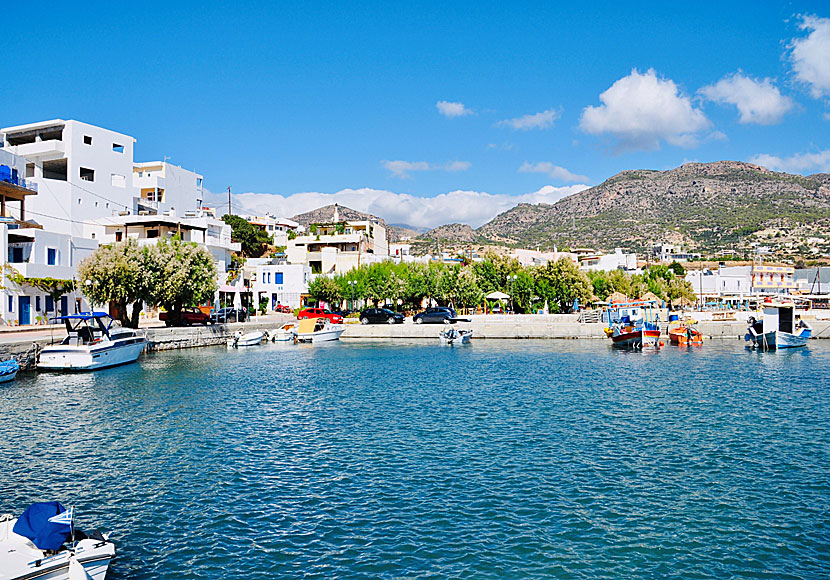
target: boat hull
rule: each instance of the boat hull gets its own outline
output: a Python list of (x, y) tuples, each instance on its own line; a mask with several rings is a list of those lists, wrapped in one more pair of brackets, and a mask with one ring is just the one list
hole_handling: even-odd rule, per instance
[(320, 331), (309, 333), (301, 333), (297, 334), (297, 342), (316, 343), (335, 341), (339, 339), (340, 335), (344, 332), (344, 328), (330, 329), (327, 328)]
[(703, 335), (698, 331), (693, 329), (690, 331), (685, 327), (679, 327), (669, 331), (669, 339), (672, 344), (676, 344), (681, 346), (696, 345), (701, 345), (703, 341)]
[(796, 334), (788, 333), (780, 331), (773, 331), (762, 334), (754, 334), (750, 331), (745, 335), (745, 339), (752, 344), (753, 347), (765, 350), (774, 350), (792, 348), (797, 348), (806, 346), (811, 336), (811, 330), (807, 329), (803, 329), (800, 333)]
[(647, 330), (636, 330), (628, 332), (615, 333), (612, 337), (613, 346), (620, 348), (629, 348), (634, 349), (654, 347), (659, 347), (660, 330)]
[(248, 333), (238, 337), (234, 337), (228, 340), (227, 345), (229, 348), (240, 347), (244, 347), (260, 345), (265, 337), (265, 333), (260, 331)]
[(94, 346), (71, 346), (59, 345), (45, 347), (41, 352), (37, 366), (38, 370), (88, 371), (101, 369), (135, 362), (148, 343), (147, 338), (136, 338), (131, 341), (124, 341), (120, 344), (110, 344), (98, 347)]

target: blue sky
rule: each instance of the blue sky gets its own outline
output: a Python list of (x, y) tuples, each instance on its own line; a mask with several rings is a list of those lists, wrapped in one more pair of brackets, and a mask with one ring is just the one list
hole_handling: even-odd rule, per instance
[(589, 3), (367, 3), (362, 4), (178, 3), (63, 3), (34, 11), (21, 2), (6, 8), (5, 43), (6, 81), (2, 82), (0, 126), (57, 118), (72, 118), (136, 136), (136, 160), (154, 160), (168, 154), (174, 163), (203, 172), (208, 189), (276, 195), (239, 197), (251, 209), (288, 214), (336, 199), (395, 221), (427, 226), (458, 220), (478, 225), (517, 201), (552, 201), (585, 185), (593, 185), (626, 168), (672, 168), (686, 161), (756, 160), (776, 169), (810, 173), (830, 170), (830, 9), (826, 2)]

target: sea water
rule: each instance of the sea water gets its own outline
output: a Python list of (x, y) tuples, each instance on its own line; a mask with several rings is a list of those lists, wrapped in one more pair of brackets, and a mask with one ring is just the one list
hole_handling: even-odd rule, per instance
[(712, 341), (690, 350), (667, 346), (658, 352), (620, 352), (601, 341), (477, 341), (464, 348), (431, 342), (342, 342), (323, 345), (273, 345), (235, 350), (212, 348), (144, 355), (138, 364), (86, 374), (28, 374), (0, 387), (0, 512), (20, 512), (32, 501), (57, 500), (76, 507), (78, 526), (110, 530), (119, 550), (108, 579), (267, 578), (830, 578), (830, 344), (816, 340), (806, 349), (777, 353), (750, 352), (736, 341)]

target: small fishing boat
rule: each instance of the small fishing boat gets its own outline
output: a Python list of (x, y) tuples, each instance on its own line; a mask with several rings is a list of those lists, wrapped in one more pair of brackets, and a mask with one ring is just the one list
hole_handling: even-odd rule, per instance
[(278, 328), (267, 332), (268, 339), (274, 342), (285, 342), (294, 341), (296, 337), (297, 327), (296, 323), (292, 322), (287, 322)]
[(115, 556), (115, 545), (110, 541), (108, 536), (97, 531), (86, 533), (74, 526), (74, 508), (67, 509), (58, 502), (40, 502), (31, 505), (17, 518), (9, 514), (0, 516), (0, 580), (104, 580), (110, 563)]
[(682, 346), (699, 346), (703, 344), (703, 336), (701, 332), (694, 327), (695, 321), (690, 319), (682, 321), (670, 321), (668, 331), (670, 343)]
[(317, 343), (338, 340), (345, 329), (343, 325), (331, 323), (328, 319), (324, 318), (301, 319), (297, 328), (296, 337), (296, 342), (306, 342)]
[(242, 330), (238, 330), (228, 339), (227, 344), (228, 348), (235, 348), (253, 346), (261, 344), (267, 335), (264, 331), (255, 331), (246, 333)]
[(121, 327), (105, 312), (82, 312), (82, 313), (52, 318), (64, 322), (67, 330), (67, 336), (62, 342), (44, 347), (39, 356), (37, 368), (41, 370), (65, 370), (78, 371), (95, 370), (133, 362), (137, 359), (146, 346), (148, 341), (143, 331)]
[(0, 362), (0, 383), (7, 382), (14, 380), (19, 370), (19, 363), (13, 358), (9, 360)]
[(612, 341), (613, 346), (621, 348), (635, 349), (650, 348), (658, 348), (662, 345), (660, 338), (659, 316), (656, 301), (640, 301), (638, 302), (613, 304), (608, 307), (607, 311), (609, 326), (605, 330), (606, 334)]
[(473, 334), (473, 330), (461, 330), (451, 327), (447, 327), (439, 335), (439, 343), (444, 344), (452, 345), (459, 344), (470, 344)]
[(788, 348), (805, 347), (812, 334), (812, 329), (806, 321), (800, 319), (796, 313), (796, 303), (789, 299), (774, 302), (770, 299), (764, 303), (763, 314), (759, 321), (750, 316), (748, 320), (749, 324), (745, 338), (751, 347), (763, 350), (774, 350)]

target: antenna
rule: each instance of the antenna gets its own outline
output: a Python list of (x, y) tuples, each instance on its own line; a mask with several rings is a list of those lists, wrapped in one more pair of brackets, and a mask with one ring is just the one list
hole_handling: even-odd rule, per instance
[(227, 190), (228, 192), (228, 215), (233, 215), (232, 213), (231, 198), (231, 186), (228, 186)]

